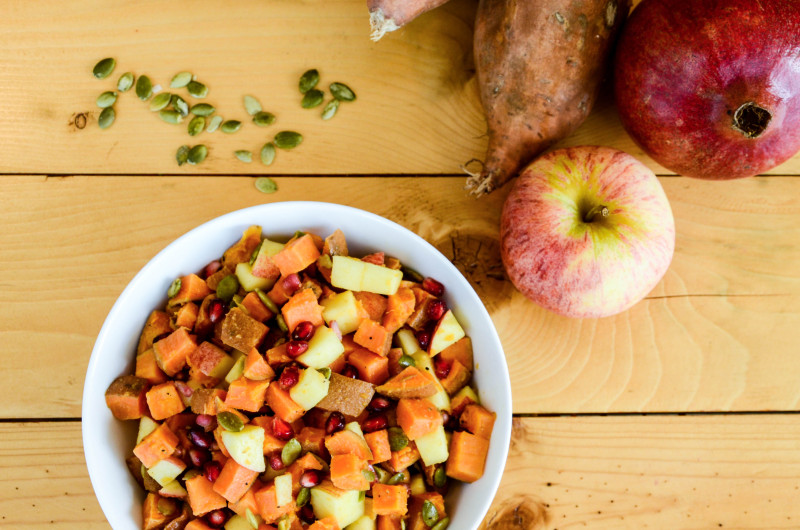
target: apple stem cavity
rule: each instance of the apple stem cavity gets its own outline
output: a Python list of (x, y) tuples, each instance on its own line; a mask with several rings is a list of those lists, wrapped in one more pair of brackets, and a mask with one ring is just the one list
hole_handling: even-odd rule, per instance
[(772, 118), (772, 114), (767, 110), (751, 101), (743, 104), (734, 112), (733, 119), (733, 128), (739, 131), (747, 138), (758, 138), (767, 128)]
[(583, 219), (584, 223), (591, 223), (595, 221), (599, 215), (603, 218), (607, 218), (610, 213), (608, 207), (604, 205), (600, 204), (594, 206), (584, 214)]

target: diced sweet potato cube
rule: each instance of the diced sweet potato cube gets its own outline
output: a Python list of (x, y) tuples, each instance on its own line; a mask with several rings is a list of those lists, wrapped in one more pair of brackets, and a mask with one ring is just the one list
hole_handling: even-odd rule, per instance
[(475, 392), (466, 392), (472, 388), (463, 387), (453, 398), (451, 401), (451, 415), (458, 417), (462, 413), (465, 407), (472, 403), (477, 403), (470, 394)]
[(163, 420), (169, 417), (180, 413), (186, 408), (179, 392), (173, 381), (169, 381), (151, 388), (146, 394), (147, 403), (153, 420)]
[(293, 492), (292, 490), (293, 495), (297, 495), (301, 487), (299, 480), (304, 473), (309, 470), (322, 470), (323, 466), (320, 460), (311, 453), (306, 453), (290, 465), (286, 471), (292, 475)]
[(327, 395), (317, 405), (318, 408), (329, 411), (338, 411), (347, 416), (355, 417), (361, 414), (370, 402), (374, 394), (374, 388), (370, 383), (350, 378), (334, 373), (331, 376)]
[(443, 350), (439, 354), (440, 358), (450, 362), (455, 361), (459, 361), (470, 373), (473, 369), (473, 352), (471, 340), (468, 336), (465, 336)]
[(382, 356), (386, 356), (391, 347), (392, 337), (394, 336), (377, 322), (369, 319), (363, 319), (359, 325), (354, 335), (353, 339), (356, 343), (373, 352)]
[(217, 399), (218, 399), (224, 402), (227, 393), (225, 390), (216, 388), (210, 389), (201, 388), (194, 391), (192, 395), (190, 405), (193, 413), (197, 414), (216, 415), (218, 411), (216, 404)]
[(409, 398), (416, 398), (429, 397), (435, 394), (437, 390), (435, 383), (432, 378), (414, 366), (408, 366), (401, 372), (376, 388), (377, 392), (394, 399)]
[(145, 467), (150, 468), (162, 460), (172, 455), (179, 443), (179, 439), (170, 429), (166, 424), (162, 424), (143, 439), (139, 444), (134, 447), (133, 452), (139, 459)]
[(414, 311), (409, 317), (406, 322), (409, 326), (415, 330), (421, 330), (430, 320), (428, 312), (428, 305), (437, 298), (420, 287), (412, 287), (412, 292), (414, 293), (416, 302)]
[(239, 465), (232, 457), (226, 461), (217, 479), (213, 484), (213, 490), (231, 503), (237, 503), (252, 485), (259, 473)]
[(399, 287), (397, 293), (387, 296), (387, 308), (382, 319), (382, 324), (390, 333), (394, 333), (402, 327), (414, 311), (416, 300), (413, 292), (410, 288)]
[(229, 503), (229, 508), (235, 513), (245, 518), (248, 508), (253, 514), (258, 514), (259, 510), (255, 498), (255, 491), (263, 486), (256, 478), (253, 484), (240, 498), (237, 502)]
[(136, 357), (135, 375), (145, 379), (152, 384), (159, 384), (164, 382), (168, 379), (166, 375), (158, 366), (153, 349), (149, 348)]
[(211, 294), (211, 290), (208, 286), (205, 280), (194, 274), (191, 274), (181, 277), (181, 285), (179, 290), (173, 297), (169, 299), (168, 304), (170, 306), (178, 305), (193, 301), (200, 300)]
[(387, 298), (380, 294), (364, 291), (354, 292), (355, 299), (359, 301), (371, 320), (378, 322), (381, 322), (388, 305)]
[(184, 368), (189, 355), (197, 346), (194, 340), (185, 328), (179, 328), (163, 339), (154, 342), (153, 347), (156, 360), (159, 366), (168, 376), (172, 377)]
[(325, 439), (325, 433), (324, 429), (306, 426), (297, 434), (296, 438), (304, 451), (323, 456), (325, 451), (325, 447), (324, 443)]
[(387, 485), (379, 483), (375, 483), (372, 487), (372, 496), (373, 500), (372, 509), (376, 515), (405, 515), (408, 509), (408, 490), (405, 485)]
[(346, 454), (332, 454), (330, 464), (330, 477), (335, 487), (345, 490), (356, 490), (365, 491), (369, 489), (370, 484), (362, 472), (366, 470), (367, 461), (353, 454), (348, 453)]
[(317, 298), (311, 289), (300, 289), (282, 306), (281, 311), (290, 333), (300, 322), (309, 321), (316, 327), (325, 324), (322, 314), (323, 307), (318, 304)]
[(253, 318), (247, 315), (240, 308), (233, 308), (226, 315), (222, 322), (221, 331), (221, 339), (224, 344), (243, 352), (248, 352), (262, 341), (268, 330), (267, 326)]
[(106, 391), (105, 396), (106, 404), (116, 419), (125, 420), (138, 419), (147, 414), (147, 410), (146, 393), (150, 383), (144, 378), (133, 375), (127, 375), (116, 378), (111, 384)]
[(494, 423), (496, 418), (496, 414), (477, 404), (471, 404), (466, 406), (459, 418), (461, 426), (474, 435), (482, 437), (488, 440), (491, 436)]
[(401, 527), (403, 518), (401, 516), (393, 515), (378, 515), (376, 519), (376, 530), (401, 530), (402, 526)]
[(194, 516), (201, 516), (213, 510), (219, 509), (227, 507), (227, 500), (213, 489), (213, 483), (208, 480), (202, 473), (185, 481), (185, 486), (188, 493), (188, 500)]
[(286, 276), (290, 274), (300, 272), (316, 261), (320, 254), (319, 250), (310, 234), (306, 234), (288, 242), (284, 248), (272, 257), (273, 261), (278, 267), (282, 275)]
[(247, 228), (238, 242), (225, 251), (222, 258), (222, 263), (228, 270), (233, 271), (238, 263), (245, 262), (249, 262), (252, 253), (261, 242), (262, 230), (260, 226), (254, 225)]
[(316, 520), (312, 525), (308, 527), (308, 530), (340, 530), (337, 519), (332, 516), (331, 516)]
[(145, 530), (154, 530), (162, 527), (167, 520), (167, 517), (158, 510), (158, 501), (160, 497), (157, 493), (148, 493), (143, 504), (143, 524), (142, 528)]
[(284, 285), (284, 281), (285, 277), (281, 276), (276, 282), (267, 294), (267, 295), (277, 306), (281, 306), (287, 302), (293, 293), (289, 291), (286, 285)]
[(373, 457), (369, 462), (372, 465), (387, 461), (391, 458), (391, 450), (388, 436), (388, 432), (386, 429), (382, 429), (365, 434), (364, 437), (372, 453)]
[(388, 353), (387, 356), (389, 362), (388, 367), (390, 377), (393, 377), (402, 372), (406, 367), (399, 365), (399, 360), (404, 354), (402, 348), (391, 348)]
[(287, 343), (283, 343), (268, 350), (265, 355), (268, 364), (273, 367), (291, 362), (293, 359), (286, 354)]
[(446, 464), (446, 474), (452, 478), (466, 482), (473, 482), (479, 479), (483, 474), (489, 446), (489, 440), (465, 431), (455, 431), (452, 436), (449, 449), (449, 457)]
[(379, 355), (363, 348), (359, 348), (351, 353), (348, 357), (347, 361), (358, 370), (360, 379), (376, 385), (384, 383), (389, 377), (389, 358)]
[(447, 515), (443, 498), (439, 493), (433, 492), (427, 492), (423, 494), (412, 495), (409, 501), (407, 525), (407, 530), (428, 530), (429, 528), (425, 523), (422, 517), (422, 513), (423, 507), (426, 501), (431, 502), (436, 508), (439, 520), (444, 519)]
[(325, 238), (322, 253), (332, 256), (337, 255), (348, 256), (348, 250), (344, 233), (340, 229), (336, 229), (329, 237)]
[(152, 347), (155, 338), (161, 335), (171, 333), (173, 330), (170, 323), (170, 317), (166, 312), (155, 310), (150, 313), (147, 319), (140, 337), (137, 349), (137, 355)]
[(277, 416), (287, 422), (291, 423), (301, 418), (306, 411), (292, 399), (288, 391), (283, 390), (278, 384), (268, 386), (266, 393), (266, 399), (267, 403)]
[(263, 323), (265, 321), (273, 317), (274, 315), (261, 300), (256, 292), (250, 292), (242, 299), (242, 306), (244, 306), (250, 316), (256, 320)]
[(337, 432), (327, 437), (325, 441), (325, 445), (330, 455), (351, 454), (365, 461), (372, 459), (373, 455), (369, 448), (368, 444), (357, 434), (347, 429)]
[(275, 376), (275, 372), (269, 364), (257, 349), (253, 348), (246, 356), (243, 375), (249, 379), (256, 381), (267, 380), (272, 380)]
[(414, 440), (435, 430), (444, 422), (441, 413), (428, 399), (408, 398), (399, 399), (396, 410), (397, 422), (409, 439)]
[(225, 400), (225, 405), (234, 408), (250, 412), (256, 412), (263, 406), (268, 386), (270, 385), (270, 381), (253, 381), (245, 377), (241, 377), (230, 383)]
[(454, 360), (447, 376), (439, 381), (448, 394), (452, 396), (468, 383), (472, 374), (460, 361)]
[(259, 508), (259, 514), (264, 520), (268, 524), (275, 522), (283, 515), (293, 512), (296, 506), (294, 502), (290, 502), (278, 508), (275, 486), (271, 482), (255, 492), (255, 496), (256, 502)]
[(417, 462), (420, 458), (419, 452), (415, 444), (410, 443), (405, 447), (398, 451), (392, 451), (392, 456), (385, 464), (395, 473), (401, 472)]
[(175, 323), (176, 327), (184, 327), (190, 330), (194, 328), (198, 314), (200, 308), (196, 304), (189, 302), (180, 307), (175, 317)]

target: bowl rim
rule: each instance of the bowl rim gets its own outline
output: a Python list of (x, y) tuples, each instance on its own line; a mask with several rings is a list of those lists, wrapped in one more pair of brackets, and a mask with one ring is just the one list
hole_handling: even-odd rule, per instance
[[(494, 472), (486, 472), (480, 481), (488, 480), (480, 486), (492, 493), (483, 497), (480, 507), (471, 506), (471, 510), (477, 509), (481, 516), (474, 522), (474, 529), (480, 525), (497, 493), (503, 475), (509, 452), (512, 426), (512, 399), (509, 370), (502, 345), (493, 322), (484, 304), (471, 285), (458, 268), (428, 241), (400, 224), (368, 211), (341, 204), (318, 201), (279, 201), (237, 209), (210, 219), (184, 233), (170, 242), (146, 263), (127, 284), (110, 309), (96, 338), (87, 367), (82, 395), (81, 430), (84, 458), (95, 495), (108, 522), (113, 527), (118, 515), (113, 511), (106, 493), (102, 489), (102, 474), (101, 463), (91, 450), (86, 441), (98, 437), (92, 432), (101, 428), (100, 418), (90, 412), (100, 358), (109, 340), (112, 329), (125, 310), (129, 300), (136, 295), (137, 287), (154, 269), (158, 270), (175, 249), (218, 225), (223, 227), (241, 220), (244, 224), (258, 224), (263, 217), (285, 208), (292, 210), (310, 209), (313, 213), (322, 210), (345, 215), (360, 217), (383, 228), (401, 232), (412, 241), (412, 246), (419, 246), (443, 267), (450, 270), (460, 295), (468, 298), (468, 305), (478, 312), (479, 319), (490, 323), (481, 332), (486, 334), (496, 352), (496, 359), (501, 365), (498, 371), (505, 379), (498, 384), (497, 402), (502, 406), (491, 409), (497, 414), (485, 470), (489, 471), (490, 459)], [(122, 368), (131, 359), (119, 362)], [(262, 234), (270, 231), (262, 225)], [(449, 292), (454, 286), (448, 285)], [(354, 246), (359, 247), (357, 239)], [(453, 311), (459, 312), (456, 306)]]

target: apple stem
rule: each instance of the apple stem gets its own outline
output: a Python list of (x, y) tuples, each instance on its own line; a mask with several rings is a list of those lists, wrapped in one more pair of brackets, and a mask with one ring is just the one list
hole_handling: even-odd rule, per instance
[(593, 207), (585, 214), (583, 219), (585, 223), (589, 223), (594, 222), (598, 215), (604, 218), (608, 217), (610, 213), (608, 207), (604, 205), (600, 204)]

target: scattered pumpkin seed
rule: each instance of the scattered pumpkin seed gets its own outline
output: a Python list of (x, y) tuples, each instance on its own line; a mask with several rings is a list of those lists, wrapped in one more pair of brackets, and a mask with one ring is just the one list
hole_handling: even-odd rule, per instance
[(98, 96), (96, 100), (96, 104), (101, 108), (106, 108), (112, 106), (116, 102), (117, 96), (117, 92), (107, 91), (102, 93)]
[(116, 65), (116, 62), (114, 58), (106, 58), (101, 60), (94, 66), (93, 71), (93, 75), (98, 79), (103, 79), (109, 76), (113, 71)]
[(339, 107), (340, 101), (336, 99), (333, 99), (327, 103), (323, 110), (320, 117), (324, 120), (328, 120), (332, 118), (336, 113)]
[(327, 379), (329, 380), (332, 374), (332, 370), (328, 367), (323, 367), (316, 370), (319, 372)]
[(292, 438), (285, 444), (281, 452), (281, 459), (284, 465), (287, 466), (291, 465), (299, 456), (302, 451), (302, 447), (300, 443), (296, 438)]
[(141, 75), (136, 82), (135, 91), (140, 100), (145, 101), (149, 99), (152, 95), (152, 83), (149, 77), (145, 75)]
[(388, 436), (390, 447), (392, 451), (399, 451), (405, 448), (408, 444), (409, 440), (401, 428), (397, 427), (392, 427), (388, 429)]
[(307, 504), (310, 498), (310, 488), (301, 487), (297, 495), (296, 502), (297, 507), (300, 508)]
[(194, 165), (202, 163), (205, 159), (208, 153), (208, 148), (204, 145), (200, 144), (192, 147), (189, 151), (187, 160), (190, 164)]
[(201, 116), (205, 117), (209, 116), (215, 112), (215, 107), (209, 104), (205, 103), (201, 103), (195, 105), (191, 107), (190, 112), (197, 116)]
[(186, 86), (187, 90), (191, 96), (198, 99), (205, 98), (208, 93), (208, 87), (202, 83), (195, 81), (191, 81)]
[(243, 98), (243, 103), (245, 108), (249, 115), (253, 116), (262, 111), (262, 107), (259, 101), (253, 96), (249, 95), (245, 95)]
[(163, 92), (156, 95), (150, 102), (149, 106), (150, 110), (154, 112), (163, 110), (170, 104), (171, 100), (171, 93)]
[(302, 99), (301, 104), (302, 108), (308, 109), (313, 108), (321, 104), (324, 99), (324, 95), (322, 91), (316, 89), (312, 89), (307, 91)]
[(183, 121), (183, 117), (178, 111), (170, 109), (164, 109), (159, 112), (159, 116), (164, 122), (172, 124), (178, 124)]
[(319, 73), (317, 69), (310, 69), (303, 73), (299, 81), (299, 88), (300, 92), (304, 94), (315, 87), (318, 83), (320, 78)]
[(259, 298), (272, 313), (278, 315), (280, 311), (275, 303), (268, 297), (264, 291), (259, 288), (256, 288), (255, 291)]
[[(284, 318), (281, 314), (278, 314), (275, 319), (277, 324), (279, 328), (282, 332), (288, 332), (289, 330)], [(260, 179), (261, 181), (261, 178), (268, 178), (266, 177), (260, 177), (260, 178), (256, 180), (257, 185)], [(263, 191), (260, 188), (259, 191)], [(271, 193), (269, 192), (264, 192), (267, 193)]]
[(178, 148), (176, 155), (176, 160), (179, 166), (180, 166), (187, 162), (190, 149), (188, 145), (183, 145)]
[(438, 510), (434, 504), (431, 501), (427, 500), (423, 502), (422, 511), (422, 518), (424, 523), (429, 527), (433, 527), (437, 523), (439, 519), (439, 515)]
[(244, 424), (240, 417), (229, 411), (222, 411), (217, 414), (217, 423), (227, 431), (234, 432), (239, 432), (243, 430)]
[(447, 477), (445, 469), (442, 465), (436, 468), (433, 477), (433, 483), (436, 488), (442, 488), (446, 485), (447, 481)]
[(187, 102), (179, 95), (173, 94), (170, 101), (173, 107), (184, 117), (188, 115), (189, 111), (189, 106)]
[(114, 123), (115, 119), (115, 111), (113, 107), (107, 107), (102, 110), (99, 116), (98, 121), (99, 127), (102, 129), (106, 129)]
[(187, 86), (192, 80), (193, 74), (189, 72), (183, 71), (185, 72), (180, 72), (173, 77), (170, 83), (170, 88), (182, 88)]
[(449, 525), (450, 520), (449, 517), (445, 517), (435, 524), (431, 529), (432, 530), (445, 530)]
[(355, 93), (347, 85), (337, 82), (333, 82), (329, 87), (329, 89), (334, 98), (341, 101), (354, 101), (356, 97)]
[(260, 155), (261, 160), (263, 164), (268, 166), (272, 164), (274, 160), (276, 152), (275, 147), (271, 142), (264, 145), (261, 150)]
[(223, 122), (219, 129), (224, 133), (231, 134), (237, 132), (241, 127), (241, 122), (237, 120), (228, 120)]
[[(268, 194), (277, 191), (277, 185), (271, 178), (267, 177), (258, 177), (255, 182), (255, 186), (258, 191)], [(283, 321), (282, 317), (279, 313), (277, 317), (279, 326), (280, 327), (282, 320), (285, 327), (285, 321)]]
[(181, 278), (176, 278), (171, 284), (169, 288), (167, 293), (169, 298), (171, 298), (175, 296), (180, 290), (182, 283), (182, 282)]
[(239, 289), (239, 283), (235, 274), (230, 274), (226, 276), (218, 283), (216, 291), (217, 297), (225, 301), (230, 301)]
[(253, 513), (250, 508), (246, 508), (246, 518), (251, 527), (257, 530), (259, 526), (259, 522), (255, 515)]
[(261, 127), (265, 127), (270, 125), (274, 123), (276, 119), (275, 115), (269, 112), (262, 111), (257, 113), (253, 117), (253, 121), (257, 126)]
[(117, 85), (117, 89), (121, 92), (125, 92), (129, 90), (133, 86), (135, 78), (133, 72), (125, 72), (119, 79)]
[(202, 116), (196, 116), (190, 120), (187, 128), (189, 136), (195, 136), (201, 133), (204, 129), (206, 124), (206, 119)]
[(411, 356), (404, 354), (399, 358), (398, 363), (401, 366), (405, 368), (411, 366), (416, 366), (416, 364), (415, 360)]
[(247, 150), (238, 150), (234, 153), (237, 158), (238, 159), (243, 162), (248, 163), (252, 162), (252, 155), (251, 151)]
[(303, 137), (301, 134), (294, 131), (281, 131), (275, 135), (274, 142), (275, 146), (282, 149), (293, 149), (302, 143)]

